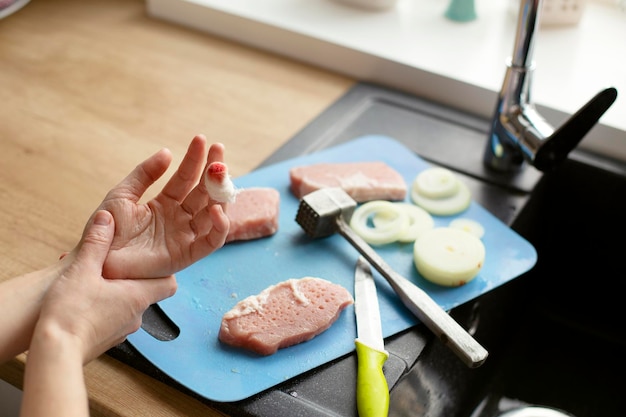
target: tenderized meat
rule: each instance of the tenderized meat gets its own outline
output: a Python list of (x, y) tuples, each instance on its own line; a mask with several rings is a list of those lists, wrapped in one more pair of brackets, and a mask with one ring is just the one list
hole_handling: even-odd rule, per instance
[(384, 162), (375, 161), (371, 162), (322, 163), (293, 167), (289, 173), (292, 193), (299, 199), (309, 193), (325, 187), (342, 187), (356, 202), (362, 202), (374, 200), (403, 200), (407, 192), (407, 186), (403, 178), (399, 173)]
[(248, 297), (239, 302), (223, 316), (219, 333), (219, 340), (229, 345), (244, 348), (265, 356), (273, 354), (279, 349), (310, 340), (330, 327), (337, 319), (342, 311), (354, 301), (351, 294), (342, 286), (321, 278), (306, 277), (298, 279), (291, 279), (269, 287), (257, 295)]
[(279, 227), (279, 216), (280, 194), (276, 189), (266, 187), (240, 189), (234, 202), (229, 204), (226, 209), (226, 214), (230, 221), (230, 229), (225, 242), (257, 239), (275, 234)]

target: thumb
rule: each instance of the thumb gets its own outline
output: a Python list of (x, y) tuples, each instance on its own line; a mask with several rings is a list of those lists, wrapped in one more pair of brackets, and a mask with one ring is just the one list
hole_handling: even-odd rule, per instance
[(86, 227), (77, 257), (79, 259), (88, 258), (101, 264), (103, 264), (108, 253), (114, 234), (115, 229), (113, 216), (107, 210), (99, 210), (94, 215), (89, 225)]

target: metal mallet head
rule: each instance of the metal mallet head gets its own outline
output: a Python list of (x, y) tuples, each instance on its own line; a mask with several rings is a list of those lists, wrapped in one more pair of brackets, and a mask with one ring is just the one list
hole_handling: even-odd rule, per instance
[(349, 224), (355, 209), (357, 202), (345, 191), (341, 188), (337, 187), (331, 187), (329, 188), (323, 188), (305, 195), (302, 199), (296, 215), (296, 221), (310, 237), (317, 238), (330, 236), (338, 231), (338, 218), (342, 218), (345, 223)]

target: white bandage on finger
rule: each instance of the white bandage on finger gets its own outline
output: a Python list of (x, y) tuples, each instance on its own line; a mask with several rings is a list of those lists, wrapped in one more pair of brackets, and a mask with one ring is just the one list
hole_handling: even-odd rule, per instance
[(235, 202), (238, 191), (235, 187), (228, 173), (227, 166), (221, 162), (214, 162), (209, 164), (205, 177), (205, 185), (211, 199), (217, 202), (224, 203), (231, 203)]

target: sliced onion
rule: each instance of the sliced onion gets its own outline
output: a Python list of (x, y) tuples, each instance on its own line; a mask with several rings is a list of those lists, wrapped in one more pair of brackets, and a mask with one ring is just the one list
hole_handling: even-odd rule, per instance
[(458, 184), (458, 191), (454, 194), (448, 197), (436, 199), (426, 197), (417, 192), (416, 188), (412, 186), (411, 194), (411, 198), (413, 202), (433, 215), (444, 216), (449, 216), (460, 213), (468, 208), (471, 202), (471, 193), (468, 187), (463, 182), (459, 181)]
[[(394, 203), (383, 200), (373, 200), (365, 203), (356, 208), (350, 222), (350, 227), (364, 240), (368, 243), (374, 245), (383, 245), (397, 241), (403, 231), (409, 227), (409, 217), (406, 211), (398, 208)], [(373, 219), (374, 215), (381, 215), (388, 219), (377, 226), (374, 224)]]
[(416, 192), (425, 197), (433, 199), (437, 199), (450, 197), (458, 192), (459, 181), (455, 174), (451, 170), (441, 167), (433, 167), (424, 170), (417, 175), (413, 182), (412, 186)]
[[(404, 211), (407, 215), (409, 219), (409, 224), (407, 228), (402, 230), (399, 235), (397, 240), (404, 243), (412, 242), (419, 238), (422, 233), (433, 228), (434, 226), (434, 220), (430, 214), (422, 208), (410, 203), (398, 202), (392, 203), (396, 208)], [(372, 218), (373, 224), (377, 227), (381, 227), (385, 224), (393, 219), (388, 212), (379, 212)]]
[(454, 287), (463, 285), (474, 279), (482, 268), (485, 260), (485, 248), (481, 240), (475, 236), (462, 230), (446, 227), (441, 227), (425, 232), (423, 236), (414, 243), (414, 263), (417, 270), (424, 278), (434, 283), (445, 286)]
[(467, 218), (458, 218), (451, 221), (449, 225), (452, 228), (456, 228), (470, 233), (474, 235), (479, 238), (482, 238), (485, 232), (484, 226), (477, 221)]

